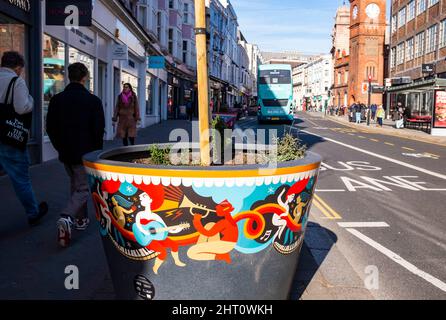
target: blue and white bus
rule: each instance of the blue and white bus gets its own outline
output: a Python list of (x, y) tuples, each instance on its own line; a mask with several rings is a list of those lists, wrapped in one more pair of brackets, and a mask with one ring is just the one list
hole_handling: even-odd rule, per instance
[(294, 119), (293, 92), (292, 79), (292, 69), (291, 65), (281, 64), (272, 64), (268, 65), (259, 65), (258, 88), (258, 103), (259, 107), (258, 114), (258, 118), (259, 122), (284, 121), (292, 122)]

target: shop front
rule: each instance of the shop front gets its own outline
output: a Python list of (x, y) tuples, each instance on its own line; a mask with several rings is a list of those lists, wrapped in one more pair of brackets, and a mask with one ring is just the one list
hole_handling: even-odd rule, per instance
[(168, 110), (167, 115), (168, 113), (168, 119), (177, 119), (179, 118), (180, 96), (180, 82), (179, 78), (174, 75), (170, 73), (168, 73)]
[[(104, 1), (95, 1), (93, 13), (93, 27), (82, 27), (70, 30), (62, 26), (44, 26), (41, 44), (44, 76), (41, 123), (42, 149), (42, 161), (47, 161), (56, 158), (57, 154), (50, 142), (45, 130), (46, 117), (50, 100), (56, 94), (63, 91), (68, 82), (67, 68), (71, 63), (80, 62), (86, 65), (90, 72), (90, 79), (86, 86), (90, 92), (100, 97), (103, 103), (106, 125), (105, 140), (111, 140), (115, 138), (115, 129), (112, 122), (113, 112), (124, 83), (130, 83), (139, 98), (141, 116), (148, 112), (147, 100), (148, 87), (145, 82), (151, 78), (146, 77), (146, 57), (144, 45), (122, 21), (116, 15), (111, 7), (112, 3), (108, 3)], [(114, 44), (127, 45), (129, 53), (127, 60), (113, 60), (112, 53)], [(144, 126), (146, 122), (143, 118), (142, 125)], [(46, 5), (42, 1), (42, 8)]]
[(33, 124), (30, 135), (29, 150), (31, 163), (39, 163), (41, 159), (39, 130), (41, 126), (40, 121), (40, 106), (39, 102), (42, 94), (40, 89), (42, 85), (41, 80), (41, 57), (40, 53), (41, 25), (41, 16), (39, 2), (30, 0), (16, 1), (0, 0), (0, 56), (6, 51), (18, 51), (25, 57), (26, 67), (22, 76), (26, 81), (33, 97), (35, 101), (35, 105), (33, 113)]
[(147, 69), (146, 76), (146, 87), (147, 91), (146, 96), (146, 101), (145, 116), (144, 125), (145, 127), (159, 123), (164, 120), (167, 120), (167, 109), (164, 107), (167, 105), (167, 101), (165, 101), (167, 96), (167, 72), (163, 69)]
[(415, 119), (430, 119), (431, 123), (431, 134), (437, 136), (446, 136), (446, 79), (436, 78), (411, 83), (407, 84), (389, 87), (387, 90), (387, 107), (388, 117), (393, 120), (398, 120), (400, 116), (399, 111), (400, 107), (408, 109), (405, 113), (406, 118)]

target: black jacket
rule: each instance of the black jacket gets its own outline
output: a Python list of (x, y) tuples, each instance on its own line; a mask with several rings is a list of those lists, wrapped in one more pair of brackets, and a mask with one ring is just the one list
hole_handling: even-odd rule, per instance
[(90, 152), (103, 149), (103, 139), (105, 128), (105, 121), (103, 108), (101, 100), (97, 97), (89, 92), (83, 85), (76, 83), (71, 83), (66, 87), (64, 91), (56, 95), (51, 99), (48, 110), (47, 119), (47, 133), (53, 145), (58, 152), (60, 161), (66, 164), (73, 165), (78, 165), (82, 164), (82, 157), (86, 154)]

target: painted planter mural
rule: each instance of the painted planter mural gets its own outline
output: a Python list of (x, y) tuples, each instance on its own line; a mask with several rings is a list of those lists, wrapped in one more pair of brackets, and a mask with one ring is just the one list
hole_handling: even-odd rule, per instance
[[(292, 282), (306, 227), (320, 163), (319, 156), (310, 155), (307, 160), (288, 164), (275, 170), (274, 175), (261, 175), (261, 171), (251, 167), (194, 168), (151, 168), (127, 163), (102, 160), (106, 155), (93, 154), (86, 157), (85, 166), (89, 176), (93, 199), (117, 294), (119, 298), (169, 299), (285, 299)], [(261, 293), (264, 284), (269, 287)]]

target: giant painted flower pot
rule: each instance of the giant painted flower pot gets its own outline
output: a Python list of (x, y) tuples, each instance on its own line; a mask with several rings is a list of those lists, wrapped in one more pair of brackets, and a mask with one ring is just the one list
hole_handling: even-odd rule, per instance
[(88, 154), (84, 159), (100, 229), (117, 297), (121, 299), (236, 300), (288, 299), (304, 236), (321, 161), (318, 155), (310, 153), (302, 160), (280, 164), (275, 170), (262, 170), (261, 166), (185, 167), (151, 167), (116, 160), (136, 155), (148, 150), (148, 145), (117, 149), (109, 152)]

